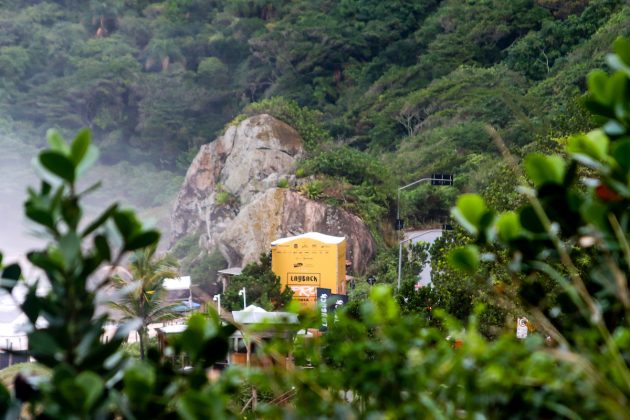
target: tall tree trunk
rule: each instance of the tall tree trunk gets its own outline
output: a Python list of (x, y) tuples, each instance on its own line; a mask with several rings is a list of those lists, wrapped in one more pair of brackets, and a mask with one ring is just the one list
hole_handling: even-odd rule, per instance
[(142, 322), (140, 330), (140, 355), (142, 361), (145, 357), (144, 344), (144, 336), (147, 329), (145, 323), (145, 293), (144, 286), (143, 284), (142, 292), (140, 296), (141, 302), (141, 318)]
[(145, 356), (144, 343), (144, 338), (145, 330), (144, 325), (143, 325), (139, 332), (139, 338), (140, 352), (140, 356), (141, 360), (144, 360)]

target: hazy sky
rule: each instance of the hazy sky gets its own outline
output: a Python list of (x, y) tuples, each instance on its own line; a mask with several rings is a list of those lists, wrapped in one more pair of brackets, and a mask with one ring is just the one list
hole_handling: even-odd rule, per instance
[(28, 229), (23, 218), (23, 202), (26, 196), (26, 185), (33, 185), (37, 182), (32, 168), (31, 161), (37, 150), (14, 139), (10, 139), (0, 135), (0, 251), (6, 256), (16, 256), (31, 248), (37, 244), (37, 240), (27, 233)]
[[(23, 216), (23, 204), (26, 197), (26, 190), (28, 186), (39, 186), (39, 181), (35, 174), (32, 163), (37, 153), (37, 148), (17, 139), (8, 137), (0, 132), (0, 251), (6, 256), (19, 256), (41, 245), (42, 241), (37, 239), (29, 232), (29, 228)], [(84, 187), (98, 180), (102, 181), (103, 185), (95, 194), (90, 195), (84, 203), (84, 210), (88, 217), (93, 217), (100, 213), (109, 204), (116, 201), (121, 202), (124, 206), (130, 205), (138, 210), (141, 217), (146, 221), (155, 220), (163, 235), (162, 246), (168, 244), (169, 219), (171, 205), (170, 201), (158, 207), (145, 207), (144, 211), (138, 206), (134, 206), (124, 194), (129, 195), (130, 190), (137, 192), (141, 182), (133, 188), (124, 188), (132, 181), (127, 173), (119, 167), (96, 166), (92, 170), (93, 176)], [(175, 175), (169, 173), (158, 178), (155, 174), (150, 182), (166, 185)], [(176, 177), (177, 185), (182, 181)]]

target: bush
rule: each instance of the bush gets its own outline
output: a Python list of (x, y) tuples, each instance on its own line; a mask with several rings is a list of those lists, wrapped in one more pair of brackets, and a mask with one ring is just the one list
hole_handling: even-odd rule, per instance
[(322, 195), (324, 191), (324, 187), (322, 181), (318, 180), (313, 181), (306, 184), (302, 185), (301, 190), (306, 197), (312, 200), (318, 199)]
[(318, 111), (312, 110), (306, 107), (300, 107), (297, 102), (278, 96), (250, 104), (245, 108), (244, 113), (249, 116), (265, 113), (269, 114), (293, 127), (300, 135), (304, 141), (307, 148), (312, 149), (318, 144), (330, 139), (330, 135), (321, 125), (322, 114)]
[(221, 184), (217, 184), (215, 188), (215, 195), (214, 200), (217, 205), (225, 205), (230, 206), (234, 205), (238, 203), (238, 197), (233, 194), (225, 189), (225, 187)]
[(282, 178), (278, 180), (277, 185), (278, 188), (288, 188), (289, 184), (288, 180), (286, 178)]
[(220, 191), (215, 194), (215, 203), (219, 205), (225, 205), (229, 203), (231, 198), (231, 194), (225, 191)]
[(228, 68), (221, 60), (215, 57), (207, 57), (200, 62), (197, 69), (197, 74), (200, 80), (205, 84), (207, 84), (217, 89), (224, 89), (228, 79)]
[(375, 158), (367, 154), (346, 146), (339, 147), (334, 146), (326, 149), (321, 149), (311, 158), (305, 161), (303, 165), (305, 171), (312, 173), (321, 174), (345, 179), (352, 184), (359, 185), (365, 182), (374, 185), (383, 185), (390, 177), (386, 168)]
[[(608, 418), (618, 417), (627, 408), (630, 395), (630, 341), (616, 338), (629, 335), (630, 300), (628, 296), (627, 274), (630, 267), (627, 221), (630, 217), (630, 192), (626, 186), (630, 175), (630, 121), (623, 110), (630, 110), (630, 100), (626, 88), (630, 82), (630, 40), (619, 38), (614, 44), (615, 54), (610, 55), (608, 61), (615, 72), (610, 75), (602, 71), (593, 71), (588, 78), (589, 94), (585, 103), (603, 124), (603, 128), (570, 137), (566, 149), (567, 156), (532, 153), (524, 160), (524, 171), (532, 185), (524, 189), (527, 202), (516, 210), (499, 213), (489, 207), (479, 195), (468, 194), (459, 198), (453, 215), (475, 239), (474, 243), (454, 249), (450, 254), (451, 263), (464, 272), (474, 273), (500, 258), (499, 252), (507, 253), (511, 260), (507, 268), (513, 276), (523, 278), (514, 295), (507, 295), (505, 299), (521, 299), (528, 305), (532, 317), (540, 329), (565, 348), (563, 355), (555, 355), (560, 360), (574, 359), (579, 373), (586, 375), (585, 384), (593, 393), (591, 404), (604, 404)], [(557, 285), (561, 292), (551, 300), (545, 290), (549, 280)], [(590, 409), (580, 403), (572, 408), (585, 417)], [(587, 397), (572, 389), (571, 398)], [(589, 173), (589, 179), (580, 178), (581, 173)]]

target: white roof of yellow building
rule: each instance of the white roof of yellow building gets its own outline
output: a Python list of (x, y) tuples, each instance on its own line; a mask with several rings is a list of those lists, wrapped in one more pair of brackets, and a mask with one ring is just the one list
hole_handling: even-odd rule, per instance
[(301, 239), (310, 239), (314, 240), (328, 244), (338, 244), (342, 243), (345, 239), (345, 237), (339, 237), (327, 235), (321, 233), (315, 232), (309, 232), (300, 235), (278, 239), (272, 242), (271, 246), (279, 245)]

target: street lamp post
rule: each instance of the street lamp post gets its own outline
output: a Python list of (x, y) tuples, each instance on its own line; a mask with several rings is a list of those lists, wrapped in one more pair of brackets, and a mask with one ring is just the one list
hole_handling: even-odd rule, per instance
[(243, 306), (244, 310), (247, 306), (246, 303), (246, 289), (244, 286), (243, 288), (239, 290), (238, 294), (239, 296), (243, 296)]
[(218, 315), (221, 316), (221, 295), (219, 294), (217, 294), (213, 296), (213, 301), (217, 301)]
[(426, 178), (422, 178), (413, 182), (398, 188), (397, 201), (397, 215), (395, 228), (399, 231), (398, 237), (399, 241), (399, 258), (398, 265), (397, 288), (399, 291), (401, 284), (402, 254), (402, 245), (404, 241), (400, 241), (400, 232), (404, 226), (402, 219), (400, 219), (400, 203), (401, 191), (424, 182), (431, 182), (432, 185), (441, 186), (453, 185), (453, 176), (450, 174), (432, 174), (431, 177)]

